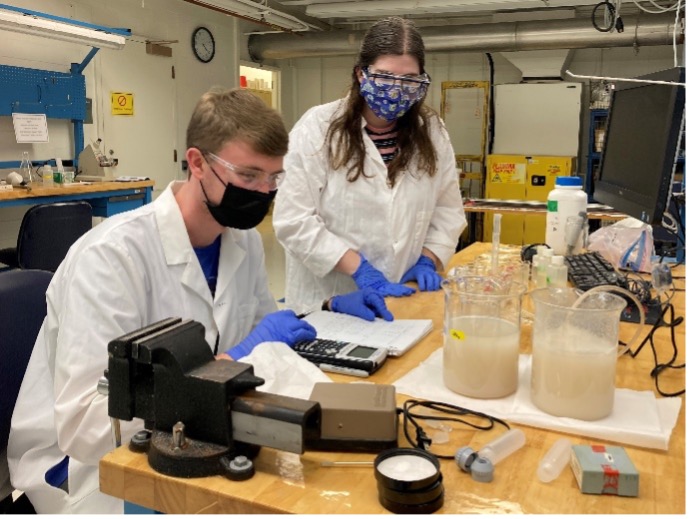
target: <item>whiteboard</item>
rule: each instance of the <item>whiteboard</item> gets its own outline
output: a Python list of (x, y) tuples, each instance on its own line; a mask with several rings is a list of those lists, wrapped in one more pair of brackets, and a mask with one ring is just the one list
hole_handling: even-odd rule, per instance
[(499, 85), (495, 87), (495, 130), (493, 154), (541, 155), (552, 156), (577, 156), (579, 142), (582, 87), (581, 83), (562, 82), (541, 84), (533, 83)]

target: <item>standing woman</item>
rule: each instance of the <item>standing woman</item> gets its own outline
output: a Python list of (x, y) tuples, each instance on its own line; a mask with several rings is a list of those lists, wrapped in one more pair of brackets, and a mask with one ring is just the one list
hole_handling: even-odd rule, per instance
[(424, 42), (412, 21), (390, 16), (376, 23), (364, 35), (357, 62), (353, 69), (351, 88), (346, 98), (309, 109), (290, 132), (289, 151), (285, 158), (286, 177), (277, 195), (273, 221), (277, 237), (286, 251), (286, 305), (297, 312), (307, 312), (328, 304), (332, 296), (371, 286), (383, 296), (407, 296), (416, 290), (400, 283), (415, 281), (421, 291), (439, 289), (441, 278), (438, 274), (455, 251), (459, 236), (466, 224), (458, 182), (454, 152), (444, 125), (437, 114), (423, 103), (430, 81), (425, 71)]

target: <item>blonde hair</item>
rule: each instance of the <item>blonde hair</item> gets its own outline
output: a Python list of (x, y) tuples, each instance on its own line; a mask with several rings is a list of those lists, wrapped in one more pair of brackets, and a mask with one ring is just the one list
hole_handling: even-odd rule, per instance
[(284, 156), (288, 148), (288, 134), (280, 114), (275, 110), (269, 107), (259, 98), (250, 92), (237, 88), (230, 90), (214, 87), (199, 99), (187, 127), (186, 140), (187, 149), (193, 147), (205, 152), (217, 153), (230, 140), (240, 140), (250, 145), (255, 152), (271, 157)]

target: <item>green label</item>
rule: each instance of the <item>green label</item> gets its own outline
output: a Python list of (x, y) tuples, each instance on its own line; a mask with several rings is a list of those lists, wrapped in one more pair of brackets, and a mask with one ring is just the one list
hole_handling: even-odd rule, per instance
[(550, 212), (557, 212), (558, 208), (558, 201), (554, 200), (551, 200), (547, 201), (547, 211)]

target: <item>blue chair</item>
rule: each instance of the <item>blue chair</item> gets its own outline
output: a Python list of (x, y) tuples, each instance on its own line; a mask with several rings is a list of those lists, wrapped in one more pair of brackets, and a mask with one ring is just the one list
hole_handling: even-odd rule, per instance
[[(0, 337), (0, 452), (6, 451), (8, 442), (11, 419), (18, 393), (39, 331), (46, 314), (46, 290), (52, 278), (52, 272), (37, 270), (11, 270), (0, 272), (0, 322), (3, 328)], [(24, 495), (21, 500), (16, 501), (5, 511), (11, 513), (24, 513), (33, 509)]]
[(41, 204), (31, 207), (25, 214), (22, 221), (17, 240), (17, 248), (0, 249), (0, 262), (12, 268), (48, 270), (46, 271), (55, 272), (67, 253), (72, 244), (92, 227), (92, 207), (84, 201), (49, 204)]

